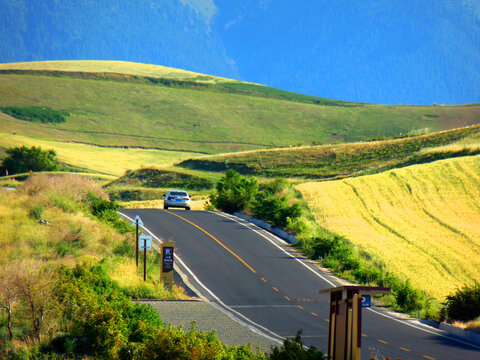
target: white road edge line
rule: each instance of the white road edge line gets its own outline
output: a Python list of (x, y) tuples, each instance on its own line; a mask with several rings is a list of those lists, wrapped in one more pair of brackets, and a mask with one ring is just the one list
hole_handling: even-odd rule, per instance
[[(201, 287), (211, 295), (218, 303), (213, 302), (203, 296), (201, 292), (196, 289), (188, 280), (186, 282), (201, 298), (226, 315), (231, 319), (248, 328), (256, 333), (261, 335), (279, 344), (283, 343), (284, 338), (264, 327), (254, 322), (225, 304), (209, 289), (201, 282), (181, 259), (178, 255), (175, 255), (175, 261), (178, 261), (183, 267)], [(147, 228), (144, 226), (140, 227), (146, 231), (160, 243), (163, 241), (160, 239)], [(133, 221), (133, 219), (126, 215), (118, 211), (116, 212), (131, 221)], [(183, 280), (188, 279), (187, 276), (177, 269)], [(239, 317), (243, 318), (245, 320), (241, 320)]]
[[(261, 236), (267, 240), (287, 255), (298, 262), (312, 272), (317, 276), (326, 282), (333, 287), (338, 286), (313, 269), (304, 262), (297, 258), (280, 246), (277, 243), (267, 236), (253, 227), (257, 225), (247, 223), (245, 220), (239, 221), (239, 218), (233, 216), (228, 214), (218, 212), (210, 211), (209, 212), (229, 219), (236, 222)], [(269, 236), (276, 238), (284, 243), (286, 243), (277, 237), (273, 234), (268, 233)]]
[[(256, 224), (249, 223), (244, 220), (229, 214), (221, 213), (222, 212), (208, 211), (210, 212), (229, 219), (238, 223), (244, 226), (260, 235), (276, 246), (278, 248), (291, 257), (299, 262), (311, 271), (328, 283), (334, 287), (335, 285), (297, 258), (293, 256), (273, 241), (263, 234), (252, 227)], [(450, 340), (458, 342), (475, 348), (480, 349), (480, 346), (474, 344), (470, 342), (464, 341), (455, 337), (452, 337), (441, 333), (440, 330), (436, 331), (427, 329), (419, 325), (409, 323), (404, 320), (396, 318), (392, 316), (370, 308), (365, 308), (372, 312), (400, 323), (431, 334), (446, 338)], [(273, 237), (277, 237), (273, 234), (267, 233)], [(285, 242), (279, 238), (278, 238), (280, 241)]]

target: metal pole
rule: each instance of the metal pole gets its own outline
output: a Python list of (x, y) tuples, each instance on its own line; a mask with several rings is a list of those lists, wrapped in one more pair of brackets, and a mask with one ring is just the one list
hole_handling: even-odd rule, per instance
[(146, 237), (144, 237), (144, 281), (146, 281), (146, 257), (147, 252), (146, 241)]
[(139, 231), (138, 218), (136, 221), (136, 242), (135, 246), (136, 252), (136, 265), (138, 269), (138, 253)]

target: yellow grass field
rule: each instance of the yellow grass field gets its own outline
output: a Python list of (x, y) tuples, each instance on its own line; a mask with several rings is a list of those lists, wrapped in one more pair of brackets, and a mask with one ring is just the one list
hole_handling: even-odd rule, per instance
[(58, 159), (62, 162), (101, 173), (111, 175), (120, 176), (124, 174), (126, 170), (134, 170), (143, 167), (158, 167), (163, 168), (172, 166), (175, 163), (187, 158), (198, 155), (198, 153), (157, 150), (150, 149), (118, 148), (112, 148), (81, 144), (35, 139), (19, 135), (15, 135), (4, 133), (0, 133), (0, 144), (6, 148), (25, 145), (29, 147), (34, 146), (39, 146), (43, 149), (52, 149), (56, 151)]
[(0, 64), (0, 69), (11, 70), (41, 70), (64, 71), (118, 73), (152, 77), (172, 78), (182, 80), (190, 80), (194, 79), (201, 82), (230, 82), (234, 80), (202, 74), (179, 69), (156, 65), (145, 64), (123, 61), (110, 61), (92, 60), (90, 61), (59, 61), (37, 62), (10, 63)]
[(387, 269), (402, 279), (410, 279), (413, 286), (440, 300), (466, 283), (471, 285), (475, 280), (480, 282), (480, 155), (446, 160), (394, 170), (379, 174), (337, 181), (305, 183), (297, 186), (313, 212), (318, 223), (336, 233), (342, 234), (358, 247), (380, 258), (385, 264)]

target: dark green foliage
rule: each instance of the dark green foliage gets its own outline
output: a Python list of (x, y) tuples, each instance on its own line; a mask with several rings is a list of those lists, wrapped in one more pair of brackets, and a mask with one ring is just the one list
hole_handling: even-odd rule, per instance
[(120, 205), (114, 201), (110, 201), (106, 199), (98, 197), (92, 194), (88, 194), (87, 199), (87, 204), (90, 211), (93, 215), (102, 221), (108, 224), (114, 228), (118, 231), (123, 234), (134, 231), (134, 227), (127, 222), (121, 220), (120, 215), (116, 212), (120, 207)]
[(188, 360), (193, 358), (206, 360), (215, 359), (266, 359), (262, 354), (256, 355), (245, 346), (226, 347), (220, 343), (214, 332), (204, 333), (197, 331), (194, 323), (188, 332), (172, 326), (165, 327), (155, 310), (150, 307), (133, 302), (117, 284), (109, 278), (101, 265), (79, 265), (72, 269), (63, 266), (57, 273), (56, 293), (62, 318), (62, 330), (64, 335), (55, 338), (42, 348), (42, 353), (54, 358), (65, 355), (75, 359), (86, 355), (101, 359), (155, 359)]
[(415, 311), (413, 310), (418, 310), (421, 308), (420, 297), (418, 290), (415, 290), (408, 281), (399, 286), (397, 289), (394, 289), (394, 295), (398, 305), (403, 309), (408, 312)]
[(18, 119), (23, 120), (34, 122), (49, 123), (62, 123), (66, 122), (65, 116), (69, 116), (69, 113), (63, 111), (59, 111), (48, 108), (40, 107), (8, 107), (0, 108), (1, 111)]
[(237, 172), (233, 170), (228, 170), (222, 178), (216, 183), (216, 193), (210, 194), (210, 200), (213, 206), (224, 211), (229, 212), (241, 211), (249, 205), (257, 193), (258, 189), (257, 180), (253, 178), (247, 178), (242, 176)]
[(270, 360), (326, 360), (327, 356), (321, 351), (312, 346), (305, 350), (301, 338), (302, 330), (299, 330), (296, 335), (294, 339), (285, 339), (282, 347), (273, 347), (271, 353), (269, 357)]
[(30, 148), (24, 146), (20, 147), (9, 148), (6, 152), (7, 156), (3, 161), (2, 168), (8, 170), (10, 175), (28, 172), (31, 171), (37, 172), (38, 171), (53, 171), (58, 169), (58, 163), (56, 159), (56, 152), (53, 150), (43, 150), (39, 147), (34, 146)]
[(425, 295), (412, 287), (408, 280), (402, 281), (384, 270), (383, 266), (370, 262), (357, 253), (347, 239), (337, 234), (335, 234), (323, 229), (320, 235), (301, 242), (297, 245), (303, 248), (304, 253), (311, 259), (319, 260), (326, 266), (330, 268), (336, 273), (350, 280), (354, 280), (359, 283), (368, 285), (373, 284), (379, 286), (392, 288), (393, 297), (399, 310), (406, 312), (413, 312), (422, 308), (425, 304), (427, 300)]
[(448, 320), (455, 320), (466, 321), (473, 320), (480, 316), (480, 283), (476, 282), (470, 286), (466, 285), (462, 288), (457, 290), (455, 293), (448, 296), (445, 307), (446, 316)]
[(262, 187), (261, 187), (260, 191), (251, 205), (251, 208), (255, 217), (263, 219), (272, 223), (277, 226), (286, 227), (292, 220), (302, 216), (302, 211), (301, 207), (298, 203), (288, 204), (286, 196), (281, 193), (289, 186), (288, 182), (284, 179), (277, 179)]
[[(64, 339), (64, 348), (68, 347), (77, 354), (86, 352), (94, 355), (99, 358), (119, 358), (122, 348), (129, 342), (144, 341), (142, 334), (139, 334), (139, 329), (147, 327), (152, 331), (161, 327), (162, 323), (156, 312), (148, 307), (133, 303), (120, 289), (118, 284), (109, 279), (104, 269), (101, 265), (90, 266), (80, 265), (73, 269), (61, 268), (58, 275), (58, 280), (55, 288), (57, 293), (64, 322), (70, 336)], [(78, 339), (74, 344), (69, 340)]]

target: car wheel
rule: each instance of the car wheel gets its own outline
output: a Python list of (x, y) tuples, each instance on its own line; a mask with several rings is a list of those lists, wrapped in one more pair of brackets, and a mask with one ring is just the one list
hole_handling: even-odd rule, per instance
[(169, 207), (164, 205), (164, 209), (169, 209), (167, 208)]
[(189, 210), (190, 210), (190, 207), (187, 207), (184, 209)]

